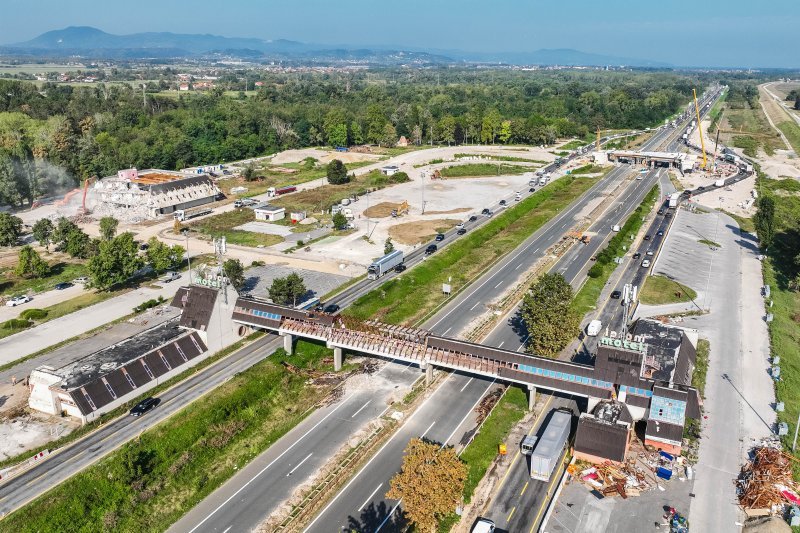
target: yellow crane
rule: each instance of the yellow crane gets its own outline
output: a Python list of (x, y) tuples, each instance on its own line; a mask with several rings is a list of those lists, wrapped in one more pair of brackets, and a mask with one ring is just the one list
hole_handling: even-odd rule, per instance
[(697, 120), (697, 126), (700, 137), (702, 154), (703, 158), (703, 163), (702, 168), (706, 170), (707, 164), (707, 158), (704, 145), (704, 141), (702, 132), (701, 119), (699, 111), (699, 107), (696, 95), (695, 89), (693, 89), (693, 94), (696, 112)]

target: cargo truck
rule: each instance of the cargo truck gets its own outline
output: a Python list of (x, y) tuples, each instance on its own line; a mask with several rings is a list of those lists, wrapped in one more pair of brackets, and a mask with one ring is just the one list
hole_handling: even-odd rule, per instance
[(719, 179), (715, 181), (714, 185), (717, 187), (723, 187), (725, 184), (725, 180), (723, 179)]
[(556, 409), (552, 414), (551, 418), (542, 435), (531, 454), (530, 473), (531, 478), (547, 482), (551, 477), (561, 457), (568, 440), (570, 433), (572, 416), (570, 412)]
[(672, 193), (669, 198), (669, 208), (677, 208), (679, 202), (680, 194), (680, 193), (675, 192), (677, 193)]
[(211, 213), (213, 209), (206, 207), (197, 207), (190, 209), (183, 210), (181, 209), (175, 210), (174, 214), (174, 218), (179, 221), (184, 221)]
[(404, 262), (403, 252), (399, 250), (395, 250), (375, 261), (368, 267), (367, 276), (368, 280), (375, 280), (381, 277)]
[(269, 197), (276, 197), (285, 194), (297, 191), (297, 186), (285, 186), (277, 188), (273, 187), (268, 188), (267, 193)]
[(602, 328), (602, 324), (600, 320), (592, 320), (588, 325), (586, 331), (587, 335), (592, 337), (597, 336), (600, 332)]

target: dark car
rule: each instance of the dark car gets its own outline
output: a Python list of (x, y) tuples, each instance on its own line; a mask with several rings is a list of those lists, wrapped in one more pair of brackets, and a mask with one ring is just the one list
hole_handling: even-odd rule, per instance
[(507, 204), (506, 200), (500, 200), (499, 205), (502, 206), (506, 206)]
[(483, 215), (490, 215), (491, 211), (487, 208), (484, 208), (481, 213)]
[(641, 253), (637, 252), (632, 255), (633, 259), (637, 259), (641, 257)]
[(461, 228), (457, 230), (457, 235), (463, 235), (467, 232), (466, 228)]
[(130, 410), (130, 416), (137, 417), (143, 415), (151, 409), (155, 407), (160, 403), (160, 399), (151, 397), (148, 397), (140, 402)]
[(477, 215), (473, 215), (469, 217), (469, 222), (473, 222), (477, 221), (478, 218)]
[(663, 236), (664, 234), (664, 232), (660, 230), (657, 233), (658, 236)]
[(659, 209), (657, 213), (659, 215), (663, 215), (665, 213), (664, 209)]
[(612, 292), (610, 296), (613, 299), (619, 299), (621, 296), (621, 292), (618, 290), (616, 290)]
[(647, 241), (649, 241), (651, 238), (652, 237), (648, 234), (644, 236), (644, 240)]
[(399, 273), (400, 273), (404, 271), (407, 269), (406, 265), (401, 263), (402, 264), (397, 265), (394, 270)]
[(436, 241), (439, 242), (443, 241), (445, 237), (445, 235), (441, 233), (438, 233), (435, 238)]
[(434, 253), (438, 250), (438, 246), (435, 244), (431, 244), (427, 246), (425, 251), (425, 255), (430, 255)]
[(139, 250), (144, 251), (146, 251), (148, 248), (149, 250), (149, 244), (145, 243), (141, 243), (139, 246)]
[(670, 211), (666, 213), (665, 217), (668, 218), (672, 217), (672, 212)]
[(340, 306), (336, 304), (329, 304), (324, 308), (324, 312), (329, 314), (333, 314), (340, 310)]
[(529, 190), (530, 194), (531, 193), (535, 192), (536, 189), (533, 187), (532, 186)]
[(69, 288), (73, 286), (73, 283), (67, 282), (63, 282), (55, 285), (55, 289), (58, 290), (63, 290)]

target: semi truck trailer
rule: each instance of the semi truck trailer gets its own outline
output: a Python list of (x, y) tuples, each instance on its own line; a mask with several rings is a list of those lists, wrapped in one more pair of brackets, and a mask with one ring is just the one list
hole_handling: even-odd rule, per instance
[(267, 193), (269, 197), (276, 197), (285, 194), (297, 191), (297, 186), (285, 186), (277, 188), (273, 187), (268, 188)]
[(556, 409), (552, 414), (551, 418), (542, 435), (531, 454), (530, 471), (531, 478), (543, 481), (549, 481), (562, 455), (570, 434), (572, 416), (570, 412)]
[(369, 280), (375, 280), (381, 277), (404, 262), (403, 252), (399, 250), (395, 250), (375, 261), (368, 267), (367, 276)]
[(190, 209), (183, 210), (181, 209), (175, 210), (174, 214), (174, 218), (179, 221), (184, 221), (211, 213), (213, 209), (206, 207), (197, 207)]

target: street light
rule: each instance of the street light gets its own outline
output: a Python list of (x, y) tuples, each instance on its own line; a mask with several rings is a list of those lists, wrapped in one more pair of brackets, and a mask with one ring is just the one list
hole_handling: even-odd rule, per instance
[(184, 229), (182, 232), (186, 240), (186, 251), (188, 267), (189, 277), (189, 282), (191, 285), (192, 277), (192, 273), (190, 256), (189, 249), (189, 233), (188, 229)]

